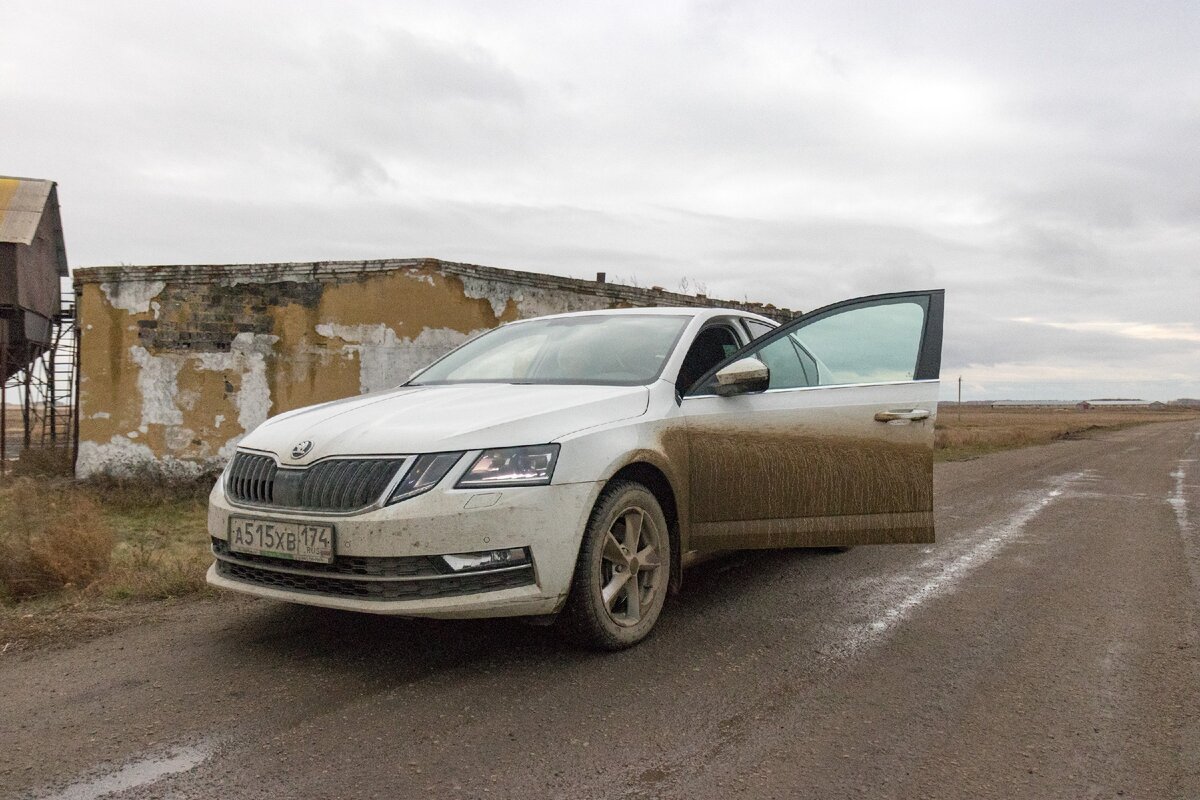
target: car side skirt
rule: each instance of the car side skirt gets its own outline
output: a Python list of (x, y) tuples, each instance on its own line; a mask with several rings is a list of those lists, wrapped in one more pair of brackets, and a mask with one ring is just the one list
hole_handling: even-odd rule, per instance
[(751, 546), (758, 549), (801, 547), (830, 547), (849, 546), (867, 543), (878, 544), (934, 543), (934, 520), (932, 511), (913, 512), (754, 520), (730, 522), (693, 523), (691, 527), (690, 548), (699, 551), (745, 549), (748, 542), (755, 542)]

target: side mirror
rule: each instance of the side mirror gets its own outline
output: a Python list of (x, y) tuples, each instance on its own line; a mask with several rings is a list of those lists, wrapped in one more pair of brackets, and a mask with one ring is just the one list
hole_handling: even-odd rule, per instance
[(720, 370), (715, 375), (716, 382), (714, 390), (718, 396), (731, 396), (764, 391), (769, 387), (770, 373), (769, 367), (757, 358), (750, 356), (731, 363)]

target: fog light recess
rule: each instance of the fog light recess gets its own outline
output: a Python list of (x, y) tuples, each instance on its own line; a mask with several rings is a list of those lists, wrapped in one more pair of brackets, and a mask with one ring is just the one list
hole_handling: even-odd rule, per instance
[(529, 565), (531, 560), (528, 548), (508, 548), (502, 549), (440, 556), (452, 571), (457, 573)]

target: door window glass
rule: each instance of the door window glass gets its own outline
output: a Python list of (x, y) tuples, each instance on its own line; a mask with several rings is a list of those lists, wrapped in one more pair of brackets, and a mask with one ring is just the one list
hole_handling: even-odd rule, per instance
[(921, 298), (852, 307), (820, 317), (794, 331), (787, 339), (792, 339), (815, 360), (819, 385), (826, 385), (907, 381), (914, 379), (925, 320), (926, 302)]
[(754, 355), (767, 365), (770, 371), (769, 389), (793, 388), (817, 385), (818, 378), (815, 363), (800, 350), (791, 336), (784, 336), (758, 350)]
[[(787, 334), (772, 336), (771, 340), (746, 354), (760, 359), (770, 370), (769, 390), (819, 386), (912, 381), (916, 373), (929, 302), (927, 295), (892, 299), (870, 300), (833, 309), (789, 329)], [(714, 376), (693, 390), (693, 394), (712, 394), (717, 381)]]

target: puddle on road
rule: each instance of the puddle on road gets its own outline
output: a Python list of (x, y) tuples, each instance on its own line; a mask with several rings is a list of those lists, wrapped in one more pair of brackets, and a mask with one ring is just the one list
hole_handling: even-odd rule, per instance
[(206, 744), (172, 748), (127, 763), (122, 766), (109, 770), (98, 777), (72, 784), (56, 793), (37, 796), (42, 800), (95, 800), (117, 793), (152, 784), (167, 777), (189, 771), (207, 760), (212, 753), (212, 748)]

